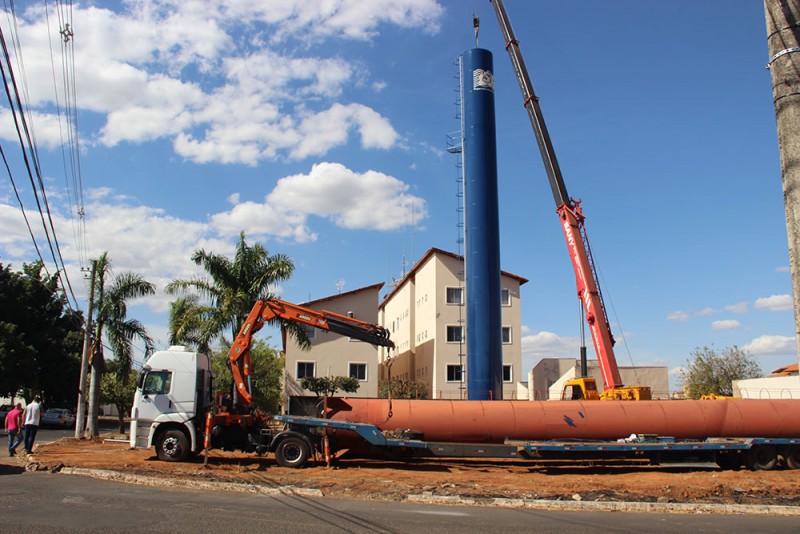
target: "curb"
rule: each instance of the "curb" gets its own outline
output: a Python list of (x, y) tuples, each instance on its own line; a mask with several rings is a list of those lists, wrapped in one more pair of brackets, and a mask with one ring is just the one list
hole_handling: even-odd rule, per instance
[(81, 468), (72, 468), (64, 467), (58, 472), (63, 473), (134, 484), (157, 487), (174, 487), (196, 489), (210, 489), (269, 495), (293, 495), (311, 497), (323, 497), (322, 490), (315, 488), (302, 488), (290, 486), (283, 486), (269, 487), (252, 484), (201, 481), (167, 478), (157, 478), (123, 473), (115, 471)]
[(439, 496), (428, 494), (413, 494), (407, 496), (407, 502), (448, 505), (486, 506), (548, 510), (573, 511), (593, 511), (692, 514), (698, 513), (713, 514), (800, 516), (800, 507), (773, 505), (740, 505), (697, 503), (672, 503), (609, 501), (572, 501), (502, 498), (475, 498), (455, 496)]
[[(640, 502), (614, 501), (571, 501), (532, 499), (500, 498), (477, 498), (457, 496), (444, 496), (423, 493), (406, 495), (405, 502), (410, 503), (461, 506), (496, 506), (510, 508), (569, 511), (592, 511), (689, 514), (703, 513), (708, 514), (800, 516), (800, 507), (772, 505), (747, 505)], [(290, 495), (308, 497), (324, 497), (322, 490), (317, 488), (303, 488), (292, 486), (269, 487), (251, 484), (203, 481), (168, 478), (157, 478), (131, 474), (110, 470), (64, 467), (57, 472), (61, 473), (155, 487), (167, 487), (216, 490), (267, 495)]]

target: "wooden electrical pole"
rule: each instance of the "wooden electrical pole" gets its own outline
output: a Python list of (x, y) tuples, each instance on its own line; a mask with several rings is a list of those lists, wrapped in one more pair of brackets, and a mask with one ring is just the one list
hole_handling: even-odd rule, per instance
[(780, 157), (788, 239), (798, 357), (800, 362), (800, 0), (764, 0), (769, 52), (768, 67), (771, 73)]

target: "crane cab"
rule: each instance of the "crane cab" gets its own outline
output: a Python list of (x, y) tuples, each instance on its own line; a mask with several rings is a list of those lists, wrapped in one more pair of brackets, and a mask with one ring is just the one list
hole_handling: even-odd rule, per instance
[(565, 383), (562, 391), (561, 400), (585, 400), (589, 401), (596, 400), (652, 400), (652, 393), (650, 387), (646, 386), (630, 386), (607, 389), (600, 393), (597, 388), (596, 380), (593, 378), (583, 377), (569, 380)]

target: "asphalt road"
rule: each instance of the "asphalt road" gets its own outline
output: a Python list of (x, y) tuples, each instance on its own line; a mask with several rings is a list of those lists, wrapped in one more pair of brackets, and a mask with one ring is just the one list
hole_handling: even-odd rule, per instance
[(438, 506), (402, 503), (313, 498), (290, 495), (270, 496), (216, 491), (145, 487), (72, 475), (28, 472), (6, 459), (0, 466), (0, 524), (5, 532), (23, 533), (72, 532), (262, 532), (266, 531), (316, 533), (339, 532), (355, 533), (486, 532), (678, 532), (729, 533), (736, 532), (783, 533), (796, 531), (798, 517), (725, 515), (680, 515), (595, 512), (569, 512), (477, 507)]

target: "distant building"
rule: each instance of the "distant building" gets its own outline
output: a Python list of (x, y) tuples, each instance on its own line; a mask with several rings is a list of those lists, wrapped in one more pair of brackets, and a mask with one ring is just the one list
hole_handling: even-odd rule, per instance
[(794, 363), (774, 370), (770, 376), (762, 378), (733, 381), (733, 396), (745, 399), (800, 399), (800, 377), (798, 371), (798, 364)]
[[(528, 381), (530, 400), (556, 400), (560, 398), (564, 383), (580, 376), (580, 360), (571, 358), (542, 358), (529, 373)], [(623, 384), (627, 386), (639, 385), (650, 386), (653, 398), (665, 399), (670, 398), (668, 379), (669, 375), (667, 366), (620, 366), (619, 370)], [(596, 380), (599, 392), (604, 390), (601, 370), (596, 360), (589, 360), (588, 365), (588, 375)]]

